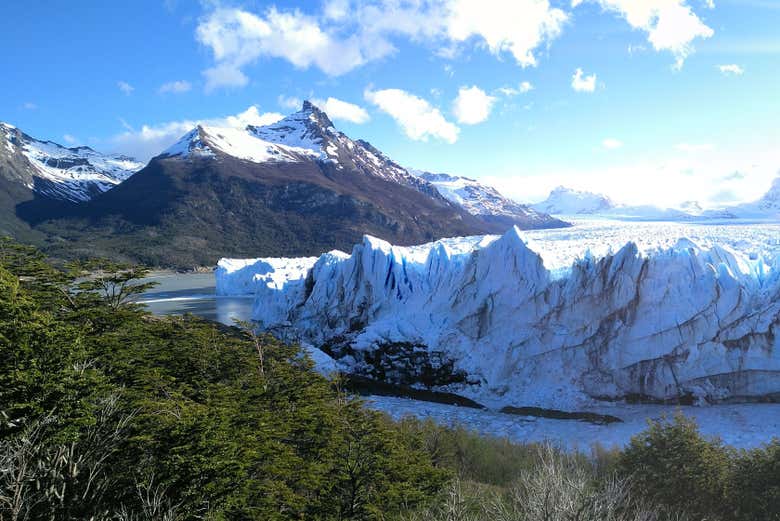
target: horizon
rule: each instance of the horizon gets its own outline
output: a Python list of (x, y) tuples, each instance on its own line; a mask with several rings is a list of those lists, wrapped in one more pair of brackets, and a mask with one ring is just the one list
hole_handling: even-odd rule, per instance
[[(603, 194), (618, 202), (673, 207), (691, 199), (711, 208), (759, 199), (780, 170), (780, 138), (777, 131), (780, 39), (773, 30), (780, 19), (780, 3), (694, 0), (672, 0), (648, 15), (639, 5), (617, 0), (490, 2), (475, 15), (465, 1), (390, 2), (329, 0), (296, 7), (295, 2), (273, 2), (185, 4), (171, 0), (122, 6), (74, 6), (55, 21), (21, 6), (9, 6), (0, 30), (21, 43), (16, 54), (5, 53), (0, 60), (8, 80), (0, 118), (38, 139), (130, 155), (146, 162), (200, 123), (234, 126), (269, 123), (310, 98), (349, 137), (366, 139), (405, 167), (468, 177), (498, 188), (504, 195), (522, 202), (538, 202), (557, 186)], [(53, 49), (80, 59), (54, 61)], [(369, 16), (377, 9), (384, 9), (386, 25)], [(30, 70), (30, 62), (47, 65)]]

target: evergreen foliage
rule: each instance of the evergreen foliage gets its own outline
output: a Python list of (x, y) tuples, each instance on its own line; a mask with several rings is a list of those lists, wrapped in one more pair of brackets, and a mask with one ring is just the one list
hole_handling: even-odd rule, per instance
[[(311, 362), (297, 347), (285, 345), (269, 337), (246, 338), (244, 332), (191, 317), (156, 318), (130, 302), (133, 296), (147, 287), (136, 280), (146, 272), (139, 268), (97, 261), (55, 269), (33, 250), (5, 241), (0, 244), (0, 419), (0, 519), (246, 519), (269, 520), (306, 519), (373, 519), (417, 505), (434, 496), (447, 479), (448, 471), (436, 468), (414, 437), (406, 436), (380, 414), (363, 408), (359, 401), (313, 371)], [(262, 347), (263, 361), (258, 356), (258, 344)]]

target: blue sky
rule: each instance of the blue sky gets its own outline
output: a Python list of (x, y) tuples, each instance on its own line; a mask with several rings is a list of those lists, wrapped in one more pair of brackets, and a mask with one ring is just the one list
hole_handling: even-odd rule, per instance
[(538, 200), (557, 184), (603, 192), (623, 202), (674, 205), (692, 198), (712, 206), (758, 197), (780, 170), (780, 0), (368, 0), (201, 2), (166, 0), (102, 3), (84, 0), (55, 4), (39, 1), (6, 3), (0, 18), (2, 87), (0, 117), (37, 137), (69, 144), (87, 144), (101, 151), (122, 151), (148, 160), (198, 121), (237, 126), (274, 119), (308, 97), (324, 105), (337, 126), (353, 138), (365, 138), (404, 165), (479, 178), (522, 201)]

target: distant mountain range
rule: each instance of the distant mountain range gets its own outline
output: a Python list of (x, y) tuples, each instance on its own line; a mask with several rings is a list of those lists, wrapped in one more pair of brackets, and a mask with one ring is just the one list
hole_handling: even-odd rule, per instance
[(629, 205), (616, 203), (605, 195), (562, 187), (555, 188), (544, 201), (530, 206), (535, 210), (563, 218), (594, 217), (622, 220), (665, 221), (721, 220), (736, 219), (780, 220), (780, 177), (778, 177), (768, 192), (757, 201), (715, 209), (704, 209), (697, 201), (688, 201), (682, 204), (680, 208), (663, 208), (651, 205)]
[(142, 168), (140, 164), (120, 156), (105, 156), (85, 147), (69, 148), (32, 138), (8, 125), (3, 125), (5, 140), (0, 146), (0, 176), (20, 193), (0, 203), (10, 224), (4, 228), (12, 234), (27, 226), (49, 252), (63, 257), (102, 255), (154, 265), (184, 267), (214, 264), (220, 256), (255, 256), (310, 255), (336, 248), (347, 249), (367, 233), (401, 244), (421, 243), (443, 237), (503, 232), (511, 225), (527, 228), (567, 226), (564, 222), (505, 199), (494, 190), (470, 180), (460, 180), (469, 196), (456, 198), (440, 183), (433, 183), (403, 167), (363, 140), (353, 140), (336, 129), (326, 114), (307, 101), (301, 110), (272, 125), (239, 129), (198, 126)]
[(478, 216), (487, 221), (508, 228), (516, 224), (523, 228), (552, 228), (566, 225), (561, 221), (551, 216), (546, 213), (504, 197), (494, 188), (480, 183), (473, 179), (441, 173), (435, 173), (413, 170), (414, 174), (434, 185), (441, 195), (453, 203), (459, 205), (473, 215)]
[(354, 140), (337, 130), (325, 113), (307, 101), (300, 110), (273, 124), (240, 129), (197, 126), (145, 166), (125, 156), (100, 154), (88, 147), (68, 147), (34, 138), (7, 123), (0, 123), (0, 232), (41, 246), (51, 254), (64, 257), (100, 255), (159, 266), (186, 267), (214, 264), (219, 257), (296, 256), (319, 254), (332, 249), (348, 249), (366, 233), (400, 245), (422, 243), (444, 237), (499, 233), (514, 225), (522, 229), (547, 228), (569, 226), (563, 219), (590, 216), (625, 220), (780, 219), (780, 178), (760, 201), (717, 210), (704, 210), (693, 200), (681, 209), (620, 205), (603, 195), (558, 187), (543, 202), (528, 206), (508, 199), (493, 188), (468, 178), (405, 168), (364, 140)]
[(6, 178), (14, 179), (35, 192), (54, 199), (73, 201), (86, 201), (98, 194), (104, 192), (120, 183), (142, 168), (144, 165), (126, 156), (101, 154), (86, 146), (68, 148), (50, 141), (41, 141), (8, 124), (0, 122), (0, 159), (3, 165), (3, 173)]

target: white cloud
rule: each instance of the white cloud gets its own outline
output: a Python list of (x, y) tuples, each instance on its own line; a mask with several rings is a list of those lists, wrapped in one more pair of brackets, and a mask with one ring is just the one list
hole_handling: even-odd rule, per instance
[(323, 9), (323, 14), (326, 20), (340, 21), (346, 18), (350, 11), (350, 0), (326, 0)]
[(477, 86), (471, 87), (461, 87), (453, 104), (453, 113), (456, 117), (459, 123), (471, 125), (480, 123), (486, 121), (497, 98), (490, 96)]
[(302, 105), (302, 101), (300, 98), (292, 96), (279, 95), (277, 99), (278, 104), (282, 107), (288, 109), (300, 109)]
[(21, 107), (27, 110), (35, 110), (39, 107), (34, 103), (30, 102), (25, 102)]
[(198, 125), (207, 125), (221, 127), (244, 128), (248, 125), (254, 125), (259, 126), (271, 124), (283, 118), (280, 113), (261, 113), (257, 106), (252, 105), (246, 110), (237, 114), (219, 118), (172, 121), (154, 125), (143, 125), (138, 131), (120, 119), (126, 130), (110, 139), (110, 141), (116, 150), (141, 160), (145, 161), (158, 154), (173, 144), (181, 137)]
[(79, 141), (76, 137), (70, 134), (64, 134), (63, 137), (64, 142), (69, 145), (76, 145)]
[(509, 97), (514, 96), (521, 94), (527, 93), (534, 89), (534, 86), (528, 81), (524, 81), (519, 84), (517, 88), (513, 87), (501, 87), (497, 89), (500, 93), (504, 95)]
[(124, 81), (118, 81), (117, 83), (117, 87), (118, 87), (120, 91), (127, 95), (129, 95), (135, 90), (133, 86), (128, 83)]
[(347, 121), (357, 124), (362, 124), (367, 122), (370, 118), (366, 110), (358, 105), (343, 101), (329, 96), (326, 100), (313, 99), (312, 102), (326, 113), (331, 119)]
[(426, 141), (430, 138), (439, 139), (452, 144), (457, 141), (460, 129), (454, 124), (446, 120), (439, 109), (433, 107), (425, 100), (400, 89), (386, 89), (374, 91), (365, 90), (365, 98), (384, 112), (388, 114), (395, 120), (410, 139), (421, 141)]
[(775, 139), (767, 136), (763, 139), (724, 149), (718, 148), (703, 154), (678, 154), (660, 151), (644, 159), (633, 157), (626, 162), (617, 160), (591, 167), (553, 168), (526, 168), (523, 175), (512, 175), (511, 170), (491, 176), (481, 176), (478, 180), (492, 185), (506, 195), (522, 202), (537, 202), (543, 200), (558, 185), (607, 195), (620, 204), (652, 204), (664, 207), (675, 207), (685, 201), (696, 200), (705, 208), (720, 207), (726, 202), (736, 203), (756, 200), (764, 195), (775, 177), (779, 176), (780, 152)]
[(612, 150), (617, 149), (623, 146), (623, 142), (614, 138), (607, 138), (602, 141), (602, 145), (604, 149)]
[(282, 58), (301, 69), (316, 67), (329, 76), (339, 76), (371, 61), (383, 58), (397, 51), (391, 39), (400, 37), (435, 45), (439, 56), (455, 56), (458, 46), (469, 42), (484, 46), (495, 55), (510, 53), (521, 67), (537, 65), (536, 50), (550, 44), (561, 32), (568, 18), (563, 10), (551, 7), (548, 0), (327, 0), (320, 11), (310, 15), (298, 10), (280, 10), (273, 6), (259, 15), (242, 9), (218, 7), (200, 20), (196, 32), (197, 40), (212, 51), (215, 64), (203, 72), (207, 91), (223, 87), (244, 87), (249, 81), (244, 69), (262, 57)]
[(596, 73), (586, 76), (581, 68), (577, 68), (573, 76), (572, 75), (571, 87), (578, 92), (586, 92), (591, 93), (595, 91), (597, 78)]
[(158, 89), (159, 93), (184, 93), (190, 91), (192, 86), (191, 83), (185, 80), (178, 80), (165, 83)]
[(632, 28), (642, 30), (647, 33), (649, 42), (656, 51), (669, 51), (676, 57), (676, 68), (681, 67), (684, 61), (693, 51), (692, 42), (697, 38), (707, 39), (715, 33), (695, 13), (687, 0), (572, 0), (572, 8), (585, 1), (597, 2), (605, 10), (616, 12), (626, 20)]
[(355, 36), (342, 39), (327, 33), (321, 28), (317, 20), (298, 11), (282, 12), (271, 6), (262, 17), (241, 9), (227, 8), (217, 8), (198, 24), (196, 35), (199, 42), (212, 50), (216, 65), (204, 72), (207, 91), (222, 87), (241, 87), (248, 83), (248, 77), (242, 72), (242, 68), (253, 63), (262, 56), (284, 58), (297, 68), (306, 69), (313, 66), (332, 76), (339, 76), (375, 57), (367, 53)]
[(717, 66), (721, 73), (725, 75), (741, 75), (744, 73), (744, 69), (740, 66), (736, 64), (725, 64)]
[(690, 153), (695, 153), (702, 152), (711, 151), (715, 148), (713, 144), (706, 143), (700, 144), (680, 143), (676, 144), (674, 148), (679, 151)]
[(535, 66), (538, 62), (534, 51), (539, 47), (549, 43), (559, 36), (568, 17), (562, 10), (551, 7), (548, 0), (450, 0), (448, 4), (448, 17), (445, 23), (447, 35), (454, 41), (461, 42), (473, 37), (481, 39), (493, 54), (509, 52), (521, 67)]

